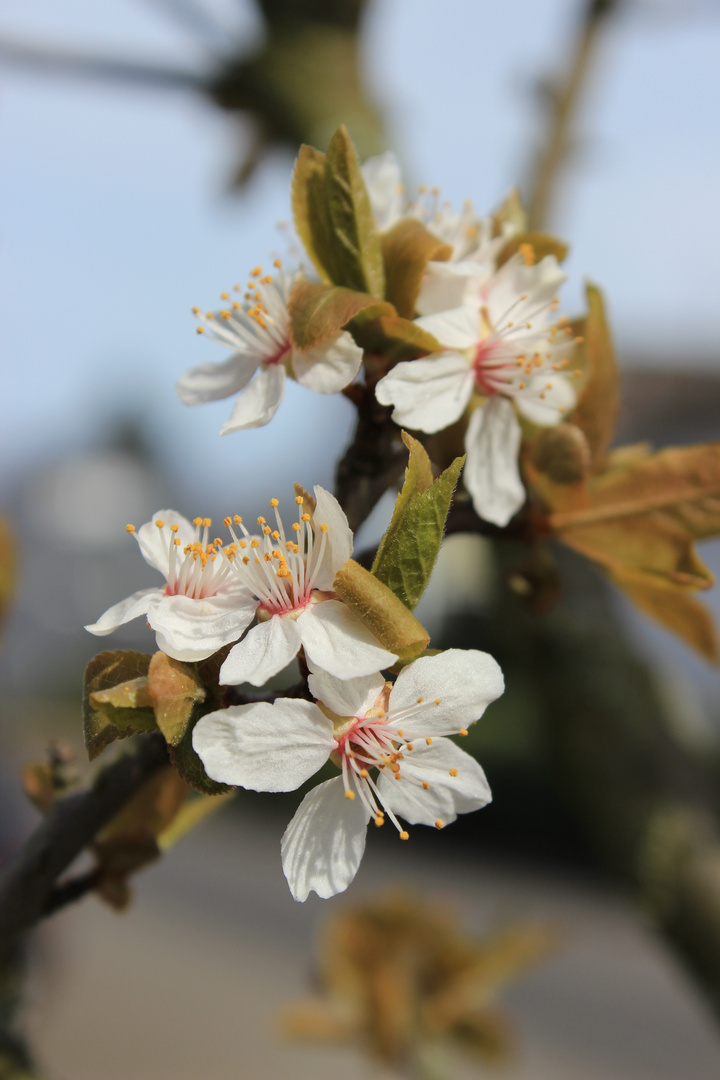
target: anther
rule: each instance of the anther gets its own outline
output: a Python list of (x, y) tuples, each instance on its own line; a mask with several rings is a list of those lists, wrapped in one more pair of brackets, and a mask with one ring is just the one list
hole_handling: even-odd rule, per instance
[(354, 792), (350, 790), (346, 790), (345, 794), (345, 798), (351, 801), (355, 799), (355, 794)]
[(170, 528), (173, 533), (177, 533), (180, 527), (176, 524), (174, 524), (170, 526)]
[(377, 827), (381, 827), (384, 823), (384, 817), (380, 815), (379, 815), (375, 817), (374, 822), (376, 826)]
[(436, 698), (435, 700), (435, 704), (438, 705), (440, 705), (442, 700), (441, 698)]
[(444, 822), (440, 819), (436, 819), (435, 824), (436, 828), (441, 829), (444, 827)]
[(226, 516), (223, 520), (223, 523), (225, 527), (229, 527), (232, 523), (232, 519), (230, 516)]
[(134, 533), (136, 530), (135, 526), (131, 524), (127, 524), (126, 527), (126, 531), (129, 535), (130, 534)]
[(458, 772), (457, 768), (451, 768), (449, 771), (449, 775), (452, 777), (457, 777), (458, 773)]
[(416, 703), (419, 704), (423, 703), (424, 699), (424, 697), (423, 696), (419, 696)]
[(308, 523), (311, 519), (311, 515), (307, 513), (304, 513), (304, 514), (300, 516), (302, 521)]
[(271, 498), (270, 501), (270, 505), (272, 508), (276, 508), (279, 504), (279, 500), (276, 498)]
[(239, 515), (235, 515), (233, 519), (233, 521), (235, 525), (239, 525), (242, 523), (242, 519)]
[(321, 522), (320, 527), (320, 531), (323, 533), (327, 533), (328, 529), (328, 528), (327, 524)]
[(460, 729), (459, 734), (459, 735), (463, 736), (467, 736), (468, 734), (468, 730), (463, 728), (464, 729)]
[(409, 833), (405, 830), (404, 830), (399, 833), (399, 838), (402, 840), (408, 840), (409, 838)]
[(155, 523), (156, 527), (160, 528), (160, 529), (164, 527), (164, 521), (160, 519), (158, 519)]
[(296, 505), (302, 505), (303, 501), (304, 501), (303, 496), (297, 496), (296, 495), (295, 500)]
[(431, 745), (433, 741), (434, 740), (430, 737), (426, 737), (425, 741), (426, 743), (426, 745)]
[(422, 785), (424, 790), (428, 790), (429, 788), (429, 782), (425, 781)]

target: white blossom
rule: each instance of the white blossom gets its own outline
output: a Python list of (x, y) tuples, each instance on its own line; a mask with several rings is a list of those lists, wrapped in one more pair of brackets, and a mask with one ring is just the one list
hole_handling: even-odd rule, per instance
[[(205, 364), (190, 370), (177, 381), (176, 388), (178, 395), (185, 404), (196, 405), (238, 394), (229, 420), (221, 428), (220, 434), (262, 426), (272, 419), (283, 398), (286, 375), (289, 371), (306, 388), (321, 393), (336, 393), (351, 383), (359, 371), (362, 353), (348, 332), (339, 332), (308, 350), (295, 348), (291, 339), (288, 302), (293, 286), (301, 277), (300, 273), (287, 273), (276, 259), (274, 275), (265, 275), (259, 266), (253, 270), (245, 292), (232, 301), (230, 292), (221, 297), (227, 304), (222, 309), (204, 314), (196, 307), (193, 312), (202, 321), (198, 331), (234, 350), (232, 355), (222, 363)], [(240, 295), (241, 287), (236, 284), (234, 291)]]
[(314, 488), (316, 506), (312, 514), (304, 508), (302, 495), (295, 498), (298, 517), (286, 535), (276, 499), (271, 500), (275, 527), (259, 516), (260, 535), (252, 536), (238, 516), (224, 519), (234, 539), (224, 550), (232, 576), (253, 598), (259, 621), (230, 652), (220, 671), (220, 683), (228, 684), (250, 683), (259, 686), (286, 667), (303, 647), (309, 661), (340, 678), (350, 678), (393, 665), (398, 656), (386, 650), (348, 606), (332, 593), (335, 575), (353, 552), (353, 535), (338, 501), (320, 485)]
[(174, 510), (162, 510), (137, 530), (130, 524), (127, 528), (137, 541), (144, 560), (166, 578), (164, 586), (140, 590), (107, 610), (95, 623), (84, 628), (92, 633), (102, 637), (140, 615), (145, 615), (149, 624), (155, 631), (158, 648), (177, 660), (190, 661), (205, 659), (229, 643), (238, 639), (253, 619), (255, 608), (254, 600), (230, 572), (228, 561), (220, 554), (221, 540), (210, 541), (211, 519), (196, 518), (192, 524)]
[(467, 729), (504, 690), (502, 674), (495, 660), (484, 652), (453, 649), (432, 657), (422, 657), (402, 670), (393, 686), (378, 673), (343, 681), (316, 669), (307, 680), (316, 703), (291, 698), (237, 706), (204, 715), (193, 730), (193, 745), (211, 779), (260, 791), (287, 791), (297, 789), (331, 757), (341, 774), (318, 785), (304, 798), (285, 833), (281, 844), (283, 869), (294, 898), (303, 902), (312, 891), (325, 898), (345, 890), (356, 874), (365, 847), (366, 827), (371, 818), (378, 827), (390, 820), (404, 841), (410, 835), (399, 820), (442, 828), (461, 814), (484, 807), (492, 798), (484, 773), (476, 761), (447, 737), (467, 734)]
[(532, 253), (524, 247), (490, 276), (471, 260), (454, 264), (436, 263), (433, 270), (434, 301), (442, 294), (453, 306), (416, 319), (416, 323), (440, 340), (444, 351), (420, 359), (398, 363), (375, 387), (379, 403), (394, 406), (393, 419), (401, 426), (430, 433), (439, 431), (459, 420), (476, 394), (485, 399), (470, 417), (466, 438), (467, 459), (463, 479), (479, 516), (503, 527), (524, 502), (525, 494), (517, 465), (521, 431), (516, 411), (537, 425), (554, 426), (575, 403), (576, 395), (567, 366), (577, 341), (566, 318), (557, 318), (558, 300), (555, 293), (565, 277), (551, 254), (532, 266)]

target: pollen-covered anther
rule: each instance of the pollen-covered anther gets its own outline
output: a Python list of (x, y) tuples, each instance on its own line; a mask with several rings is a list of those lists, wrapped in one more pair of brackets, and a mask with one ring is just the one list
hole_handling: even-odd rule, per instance
[(165, 526), (163, 525), (165, 524), (163, 520), (158, 519), (155, 523), (155, 524), (157, 528), (161, 529)]
[(385, 822), (384, 816), (380, 813), (374, 818), (374, 823), (377, 827), (381, 827)]
[(467, 736), (469, 732), (468, 733), (468, 729), (464, 728), (460, 729), (458, 734), (461, 736)]
[(430, 786), (428, 781), (424, 781), (422, 784), (422, 786), (424, 790), (428, 790)]
[(441, 829), (444, 827), (444, 822), (440, 819), (438, 818), (435, 822), (435, 824), (436, 828)]
[(346, 790), (345, 793), (345, 798), (351, 801), (355, 800), (355, 794), (354, 792), (350, 790)]
[(131, 524), (127, 524), (126, 527), (126, 531), (129, 535), (133, 533), (137, 530), (135, 526)]
[(458, 772), (457, 768), (451, 768), (449, 771), (449, 775), (452, 777), (457, 777), (458, 773)]
[(425, 740), (427, 746), (432, 745), (433, 740), (432, 737), (427, 736)]
[(416, 703), (419, 704), (423, 703), (424, 699), (424, 697), (423, 696), (419, 696)]
[(436, 698), (434, 703), (435, 703), (436, 706), (439, 706), (441, 704), (442, 700), (441, 698)]
[(399, 838), (402, 840), (408, 840), (409, 838), (409, 832), (406, 830), (402, 830), (399, 834)]

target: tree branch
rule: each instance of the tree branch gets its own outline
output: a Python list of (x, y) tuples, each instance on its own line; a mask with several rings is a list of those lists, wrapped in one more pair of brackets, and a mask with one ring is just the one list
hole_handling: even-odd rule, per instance
[(0, 873), (0, 959), (5, 955), (17, 936), (37, 923), (46, 912), (56, 880), (121, 808), (167, 760), (166, 744), (160, 733), (137, 738), (137, 749), (133, 754), (125, 755), (100, 772), (90, 789), (69, 795), (54, 803), (42, 823)]
[(619, 5), (619, 0), (587, 0), (584, 15), (572, 49), (565, 79), (552, 84), (548, 92), (549, 129), (547, 138), (537, 152), (531, 175), (528, 200), (529, 224), (530, 229), (541, 229), (550, 217), (558, 179), (572, 144), (572, 125), (587, 81), (601, 26)]

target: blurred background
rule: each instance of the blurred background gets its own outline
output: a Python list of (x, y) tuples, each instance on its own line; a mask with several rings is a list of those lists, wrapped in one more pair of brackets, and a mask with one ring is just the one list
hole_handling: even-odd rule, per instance
[[(299, 140), (323, 146), (337, 123), (346, 121), (364, 157), (392, 145), (403, 161), (409, 185), (438, 185), (444, 198), (488, 213), (516, 183), (526, 184), (547, 130), (552, 81), (563, 77), (586, 5), (577, 0), (513, 1), (433, 0), (104, 0), (5, 0), (0, 15), (0, 83), (3, 411), (0, 429), (0, 510), (18, 537), (19, 584), (1, 645), (0, 846), (11, 847), (34, 820), (19, 794), (18, 767), (59, 735), (79, 751), (79, 674), (99, 643), (81, 630), (112, 603), (155, 580), (124, 531), (163, 506), (192, 516), (257, 513), (270, 495), (287, 496), (293, 480), (332, 487), (335, 462), (350, 435), (354, 409), (344, 398), (312, 395), (292, 383), (272, 426), (218, 439), (228, 401), (190, 412), (174, 396), (173, 383), (188, 367), (224, 358), (220, 346), (196, 337), (191, 305), (208, 308), (253, 266), (287, 254), (288, 180)], [(48, 1077), (223, 1077), (230, 1069), (249, 1080), (337, 1071), (364, 1077), (370, 1066), (356, 1055), (284, 1046), (274, 1026), (273, 1011), (302, 987), (311, 966), (313, 929), (328, 910), (322, 902), (293, 905), (281, 876), (277, 844), (295, 799), (243, 798), (139, 881), (137, 907), (121, 920), (91, 900), (44, 927), (27, 1003), (33, 1047)], [(571, 244), (563, 310), (579, 311), (587, 278), (604, 288), (624, 374), (620, 439), (668, 444), (717, 439), (720, 413), (717, 288), (720, 277), (720, 225), (717, 218), (720, 9), (709, 0), (622, 0), (603, 21), (593, 48), (568, 154), (546, 224)], [(709, 1008), (676, 959), (644, 927), (617, 878), (608, 876), (547, 762), (547, 740), (531, 664), (520, 665), (515, 689), (475, 738), (496, 796), (492, 807), (442, 837), (420, 837), (399, 872), (391, 839), (376, 837), (348, 902), (399, 882), (458, 899), (469, 927), (477, 932), (507, 917), (544, 921), (567, 930), (559, 952), (508, 993), (518, 1052), (502, 1076), (709, 1080), (718, 1074), (720, 1043)], [(719, 673), (612, 595), (599, 598), (571, 561), (571, 618), (590, 620), (597, 604), (620, 621), (676, 738), (707, 760), (717, 760), (720, 726)], [(439, 641), (481, 644), (512, 670), (516, 612), (496, 625), (492, 550), (473, 540), (464, 584), (441, 563), (419, 614)], [(138, 623), (113, 635), (112, 646), (152, 649), (151, 634)], [(388, 497), (365, 528), (359, 547), (377, 538), (393, 504)], [(700, 555), (720, 573), (720, 545), (712, 543)], [(720, 617), (716, 590), (704, 598)]]

